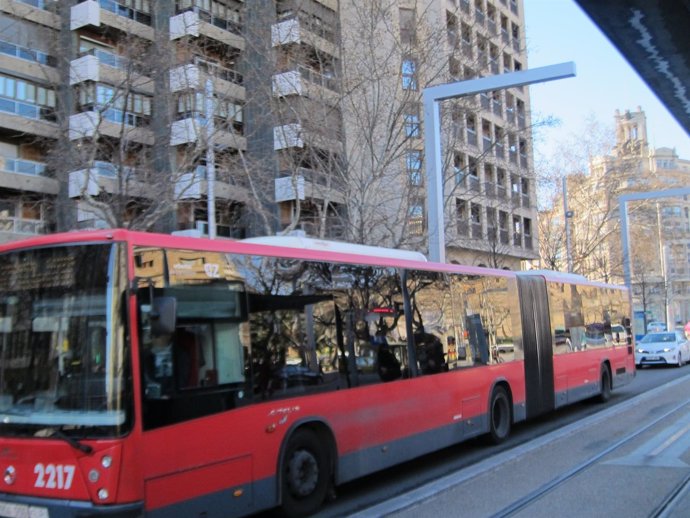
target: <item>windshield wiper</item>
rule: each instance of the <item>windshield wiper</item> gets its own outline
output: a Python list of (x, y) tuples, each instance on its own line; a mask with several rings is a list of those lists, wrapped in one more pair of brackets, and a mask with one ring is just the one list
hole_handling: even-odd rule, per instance
[(66, 434), (59, 428), (54, 428), (52, 432), (51, 437), (56, 437), (65, 441), (73, 447), (86, 454), (90, 454), (93, 452), (93, 448), (89, 445), (81, 443), (76, 439)]

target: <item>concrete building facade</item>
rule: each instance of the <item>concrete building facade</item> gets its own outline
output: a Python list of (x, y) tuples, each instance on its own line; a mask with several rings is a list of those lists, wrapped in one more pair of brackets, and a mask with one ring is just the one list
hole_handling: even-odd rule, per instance
[[(645, 114), (639, 106), (635, 111), (615, 112), (615, 145), (610, 155), (591, 158), (589, 175), (574, 175), (568, 178), (569, 207), (573, 212), (571, 222), (572, 251), (583, 256), (579, 262), (577, 271), (594, 280), (610, 281), (624, 283), (624, 278), (618, 197), (623, 194), (661, 191), (687, 187), (690, 183), (690, 160), (679, 157), (674, 149), (663, 147), (653, 148), (649, 142)], [(634, 309), (636, 313), (636, 333), (644, 335), (646, 323), (653, 321), (663, 321), (672, 327), (690, 322), (690, 196), (685, 196), (628, 203), (630, 241), (629, 250)], [(588, 243), (593, 251), (585, 254), (578, 247), (578, 243)], [(596, 231), (600, 241), (594, 240), (592, 229)]]
[[(75, 228), (122, 226), (238, 238), (296, 230), (311, 236), (426, 251), (426, 200), (421, 100), (424, 86), (520, 70), (527, 66), (522, 0), (404, 0), (382, 7), (365, 0), (175, 0), (0, 0), (0, 240)], [(511, 88), (456, 101), (443, 108), (447, 260), (515, 269), (537, 257), (536, 192), (532, 159), (528, 88)]]

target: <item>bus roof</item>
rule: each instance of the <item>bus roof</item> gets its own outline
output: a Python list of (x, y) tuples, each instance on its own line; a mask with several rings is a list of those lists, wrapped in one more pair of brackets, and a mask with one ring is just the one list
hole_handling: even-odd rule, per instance
[(247, 243), (312, 250), (317, 251), (360, 255), (393, 259), (397, 259), (426, 262), (427, 259), (423, 253), (407, 250), (401, 250), (358, 244), (309, 238), (300, 236), (266, 236), (240, 240), (240, 242)]
[(580, 274), (547, 270), (529, 270), (525, 271), (517, 272), (518, 275), (523, 276), (543, 276), (547, 281), (573, 284), (577, 284), (613, 288), (625, 288), (625, 286), (606, 283), (597, 281), (593, 281)]

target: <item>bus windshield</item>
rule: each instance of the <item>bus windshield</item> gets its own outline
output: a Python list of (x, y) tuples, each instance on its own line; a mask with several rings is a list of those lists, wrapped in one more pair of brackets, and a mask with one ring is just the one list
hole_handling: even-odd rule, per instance
[(125, 366), (121, 333), (113, 333), (114, 329), (122, 329), (120, 311), (115, 311), (116, 295), (115, 282), (118, 277), (117, 245), (111, 243), (49, 247), (8, 252), (0, 255), (0, 435), (54, 436), (67, 433), (73, 436), (115, 435), (126, 421), (124, 392)]

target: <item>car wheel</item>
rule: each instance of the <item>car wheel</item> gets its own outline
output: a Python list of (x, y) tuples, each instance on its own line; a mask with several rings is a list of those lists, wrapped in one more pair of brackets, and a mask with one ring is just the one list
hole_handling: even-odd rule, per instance
[(682, 355), (679, 351), (678, 356), (678, 360), (677, 367), (679, 368), (683, 366), (683, 362)]

